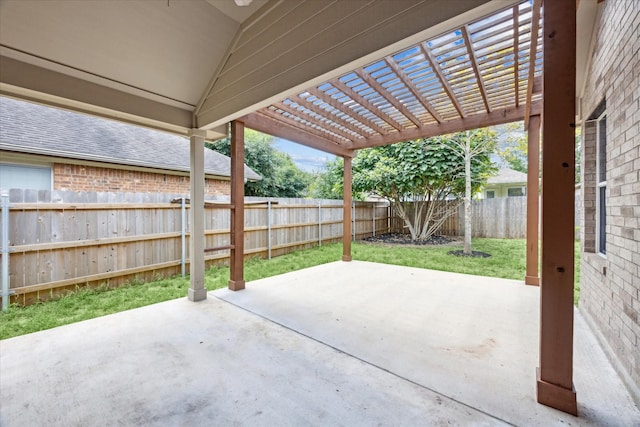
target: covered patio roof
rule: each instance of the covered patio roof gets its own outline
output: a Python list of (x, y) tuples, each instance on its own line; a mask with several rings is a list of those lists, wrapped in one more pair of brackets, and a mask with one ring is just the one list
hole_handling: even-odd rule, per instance
[(346, 155), (352, 150), (433, 136), (520, 120), (541, 111), (542, 44), (540, 38), (540, 1), (532, 3), (527, 0), (454, 28), (444, 33), (411, 45), (397, 52), (384, 56), (335, 78), (314, 85), (239, 119), (248, 127), (314, 147), (338, 155)]

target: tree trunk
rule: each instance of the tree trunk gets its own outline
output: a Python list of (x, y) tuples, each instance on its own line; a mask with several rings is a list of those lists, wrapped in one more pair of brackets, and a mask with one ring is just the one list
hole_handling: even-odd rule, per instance
[(465, 214), (464, 237), (464, 255), (472, 255), (471, 233), (472, 235), (471, 226), (471, 137), (469, 132), (467, 132), (467, 138), (465, 144), (465, 148), (464, 152), (465, 156), (465, 195), (464, 204)]

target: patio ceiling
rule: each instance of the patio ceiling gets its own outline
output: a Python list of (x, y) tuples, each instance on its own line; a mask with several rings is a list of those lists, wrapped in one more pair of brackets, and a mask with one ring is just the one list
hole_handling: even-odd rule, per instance
[(541, 24), (540, 1), (536, 0), (532, 5), (529, 0), (465, 24), (438, 36), (420, 42), (393, 54), (388, 55), (340, 76), (312, 86), (239, 119), (248, 127), (339, 155), (352, 155), (353, 150), (520, 120), (541, 111), (542, 42), (539, 29)]

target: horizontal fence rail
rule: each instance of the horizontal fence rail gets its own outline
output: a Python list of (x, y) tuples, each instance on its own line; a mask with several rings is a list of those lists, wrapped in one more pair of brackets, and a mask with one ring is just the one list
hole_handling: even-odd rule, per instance
[[(9, 276), (11, 300), (25, 305), (85, 285), (107, 284), (113, 286), (135, 281), (146, 281), (181, 273), (189, 263), (189, 204), (181, 202), (185, 195), (124, 193), (78, 193), (63, 191), (47, 191), (11, 190), (9, 206), (9, 233), (1, 237), (9, 242)], [(247, 197), (245, 201), (245, 256), (273, 257), (296, 250), (342, 240), (342, 203), (338, 200), (320, 200)], [(208, 265), (228, 262), (230, 244), (229, 235), (230, 213), (229, 204), (219, 199), (218, 203), (207, 203), (205, 209), (205, 258)], [(389, 206), (373, 202), (356, 202), (352, 219), (355, 239), (389, 232)]]

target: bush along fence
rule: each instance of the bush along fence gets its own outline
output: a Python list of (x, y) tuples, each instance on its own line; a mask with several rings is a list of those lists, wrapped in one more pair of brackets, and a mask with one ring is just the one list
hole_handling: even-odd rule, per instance
[[(472, 201), (472, 237), (503, 238), (526, 238), (526, 197), (508, 197), (505, 198), (481, 199)], [(458, 207), (457, 212), (446, 220), (439, 229), (437, 234), (451, 236), (462, 236), (464, 232), (464, 204)], [(392, 208), (391, 228), (393, 232), (403, 233), (407, 232), (403, 220), (395, 215)], [(446, 201), (443, 203), (457, 203), (454, 201)]]
[[(189, 206), (183, 195), (136, 193), (112, 193), (10, 190), (7, 203), (8, 221), (3, 215), (3, 244), (8, 247), (2, 254), (2, 265), (7, 264), (3, 285), (8, 282), (11, 302), (27, 305), (39, 300), (45, 300), (80, 286), (106, 284), (116, 286), (134, 281), (148, 281), (189, 271)], [(245, 200), (245, 256), (270, 257), (342, 239), (342, 203), (338, 200), (251, 198)], [(356, 202), (353, 211), (353, 240), (389, 232), (389, 208), (385, 204), (370, 202)], [(223, 200), (211, 200), (205, 204), (205, 249), (229, 246), (229, 231), (230, 213)], [(229, 249), (205, 251), (207, 265), (228, 262)]]

